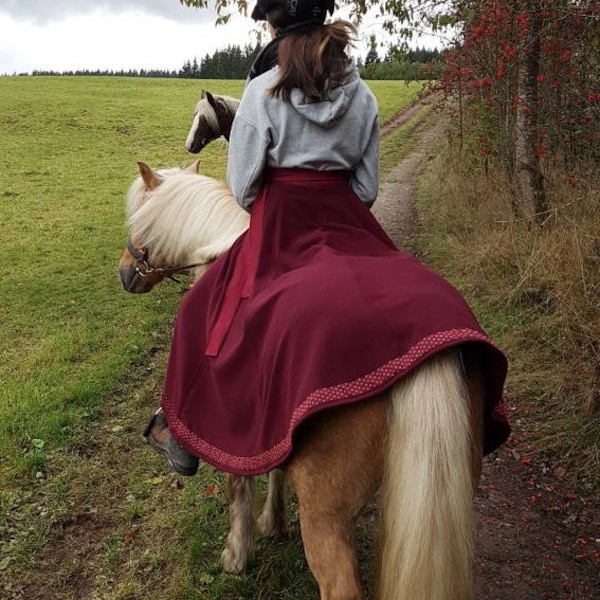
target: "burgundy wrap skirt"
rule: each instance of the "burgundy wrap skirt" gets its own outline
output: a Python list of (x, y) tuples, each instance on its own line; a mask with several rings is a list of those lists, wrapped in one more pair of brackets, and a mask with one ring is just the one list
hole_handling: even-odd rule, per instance
[(369, 210), (351, 190), (344, 173), (278, 169), (270, 171), (252, 208), (250, 228), (218, 259), (184, 297), (177, 318), (162, 400), (172, 436), (191, 452), (222, 471), (247, 475), (263, 473), (283, 464), (293, 449), (294, 431), (305, 419), (324, 409), (368, 398), (383, 392), (427, 358), (447, 348), (467, 344), (483, 357), (487, 390), (485, 413), (485, 453), (492, 451), (506, 440), (510, 430), (503, 407), (502, 392), (507, 367), (504, 355), (492, 344), (461, 295), (444, 279), (412, 257), (397, 250)]

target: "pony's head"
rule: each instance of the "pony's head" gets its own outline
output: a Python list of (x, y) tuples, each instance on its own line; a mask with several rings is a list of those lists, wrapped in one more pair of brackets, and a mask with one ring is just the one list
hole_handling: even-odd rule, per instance
[(200, 99), (195, 108), (193, 122), (188, 135), (185, 146), (190, 153), (198, 153), (210, 142), (222, 136), (228, 140), (235, 115), (239, 104), (239, 100), (226, 96), (214, 95), (207, 91), (201, 90)]
[(119, 265), (119, 275), (124, 288), (131, 293), (147, 293), (159, 282), (175, 273), (192, 272), (198, 277), (210, 263), (231, 246), (233, 242), (248, 226), (248, 214), (239, 207), (229, 189), (223, 183), (208, 177), (198, 174), (199, 160), (188, 167), (154, 170), (144, 162), (137, 162), (140, 174), (132, 183), (127, 194), (127, 213), (130, 235)]

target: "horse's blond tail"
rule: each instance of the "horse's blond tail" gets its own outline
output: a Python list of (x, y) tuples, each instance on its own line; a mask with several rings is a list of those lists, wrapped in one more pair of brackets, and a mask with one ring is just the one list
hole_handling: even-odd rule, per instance
[(385, 477), (383, 491), (383, 539), (379, 596), (380, 600), (469, 600), (472, 595), (471, 571), (474, 527), (473, 494), (474, 484), (471, 472), (472, 441), (470, 409), (467, 390), (458, 353), (450, 352), (431, 359), (393, 388)]

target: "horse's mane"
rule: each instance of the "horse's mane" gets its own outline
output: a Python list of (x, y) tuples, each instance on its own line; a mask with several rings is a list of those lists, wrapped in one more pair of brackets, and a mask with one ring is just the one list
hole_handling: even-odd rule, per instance
[(155, 189), (148, 190), (140, 176), (132, 183), (127, 194), (127, 211), (130, 230), (137, 243), (149, 247), (151, 254), (161, 256), (166, 264), (174, 266), (191, 262), (198, 263), (213, 260), (232, 246), (236, 238), (248, 228), (249, 216), (237, 203), (229, 188), (223, 182), (182, 169), (175, 168), (155, 171), (162, 181)]

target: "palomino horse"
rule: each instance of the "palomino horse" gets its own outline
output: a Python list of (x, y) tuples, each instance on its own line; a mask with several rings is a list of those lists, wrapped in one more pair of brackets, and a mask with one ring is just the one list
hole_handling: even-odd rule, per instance
[(201, 90), (200, 99), (195, 107), (193, 121), (185, 145), (186, 149), (192, 153), (198, 153), (210, 142), (222, 136), (228, 140), (233, 120), (239, 104), (239, 100), (228, 96), (214, 95), (207, 91)]
[[(354, 528), (357, 515), (381, 485), (382, 531), (377, 595), (382, 600), (466, 600), (472, 597), (471, 565), (474, 528), (473, 494), (480, 476), (483, 448), (484, 378), (477, 351), (468, 345), (432, 356), (384, 393), (364, 401), (320, 412), (298, 428), (292, 455), (282, 467), (297, 495), (302, 539), (308, 563), (318, 583), (322, 600), (359, 600), (364, 598), (355, 544)], [(190, 266), (201, 269), (229, 247), (248, 226), (248, 217), (224, 185), (188, 170), (154, 171), (140, 162), (141, 177), (131, 185), (127, 204), (131, 237), (120, 263), (120, 276), (126, 291), (144, 293), (167, 274)], [(253, 550), (252, 478), (229, 474), (230, 532), (221, 558), (226, 571), (238, 572), (244, 568)], [(259, 522), (261, 532), (277, 532), (286, 524), (282, 474), (276, 472), (271, 483), (266, 505)], [(152, 272), (145, 273), (144, 255), (152, 257)]]

